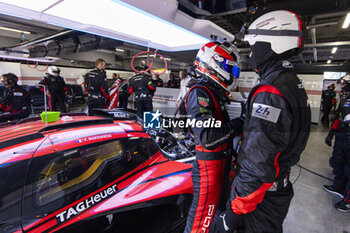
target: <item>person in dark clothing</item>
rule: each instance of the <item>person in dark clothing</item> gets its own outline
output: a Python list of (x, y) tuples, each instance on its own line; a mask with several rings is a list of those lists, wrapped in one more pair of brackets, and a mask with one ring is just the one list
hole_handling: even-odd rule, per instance
[(17, 120), (25, 118), (29, 116), (31, 112), (31, 99), (29, 93), (24, 89), (17, 84), (19, 78), (14, 74), (12, 73), (2, 74), (2, 82), (6, 88), (3, 93), (3, 94), (0, 98), (0, 123), (10, 121)]
[(163, 87), (164, 86), (163, 81), (159, 76), (160, 75), (155, 75), (155, 80), (153, 80), (157, 88), (158, 87)]
[(191, 126), (191, 130), (197, 140), (196, 153), (195, 151), (196, 158), (192, 170), (192, 181), (194, 190), (192, 203), (189, 211), (185, 233), (196, 232), (208, 232), (218, 209), (226, 203), (229, 192), (229, 174), (232, 157), (232, 141), (233, 137), (241, 132), (243, 123), (241, 118), (230, 120), (225, 106), (229, 101), (227, 97), (230, 90), (240, 73), (238, 52), (232, 44), (226, 42), (222, 44), (218, 42), (211, 42), (204, 45), (199, 51), (196, 58), (197, 71), (201, 76), (196, 82), (192, 83), (184, 99), (185, 110), (184, 114), (197, 122), (214, 121), (218, 121), (222, 124), (216, 127), (196, 127)]
[(169, 76), (169, 81), (167, 83), (167, 87), (170, 88), (179, 88), (179, 86), (176, 80), (175, 81), (175, 77), (173, 73), (170, 73)]
[(88, 111), (89, 115), (93, 115), (93, 109), (98, 108), (106, 108), (107, 105), (108, 107), (109, 96), (107, 80), (107, 78), (105, 70), (106, 62), (102, 59), (97, 59), (95, 62), (95, 68), (87, 73), (85, 75), (85, 88), (88, 95)]
[(329, 125), (329, 114), (336, 103), (336, 92), (334, 91), (335, 87), (334, 84), (328, 86), (327, 90), (323, 91), (322, 94), (322, 99), (323, 115), (321, 119), (321, 121), (324, 125), (328, 127)]
[(135, 92), (135, 101), (137, 113), (137, 116), (142, 119), (143, 119), (143, 112), (148, 111), (152, 111), (153, 109), (152, 98), (154, 93), (156, 89), (156, 87), (148, 73), (144, 73), (142, 74), (138, 74), (133, 77), (129, 80), (129, 89), (128, 93), (129, 95)]
[(129, 89), (128, 85), (128, 81), (120, 78), (121, 84), (119, 85), (121, 85), (118, 90), (118, 99), (119, 107), (127, 109), (128, 99), (128, 89)]
[(53, 111), (57, 111), (57, 105), (59, 105), (62, 112), (66, 113), (65, 96), (66, 94), (67, 96), (67, 89), (66, 84), (64, 80), (60, 75), (60, 70), (58, 67), (54, 66), (50, 66), (48, 69), (48, 73), (47, 74), (39, 83), (40, 84), (45, 85), (47, 89), (47, 95), (49, 96), (50, 102), (50, 110)]
[(335, 204), (335, 208), (343, 212), (350, 212), (350, 75), (346, 75), (339, 80), (343, 93), (341, 97), (335, 121), (334, 121), (328, 134), (325, 140), (325, 142), (328, 146), (332, 146), (332, 140), (335, 134), (335, 142), (332, 156), (330, 159), (330, 164), (334, 170), (335, 176), (332, 185), (324, 185), (324, 189), (329, 192), (339, 196), (343, 199)]
[(258, 73), (260, 82), (251, 90), (246, 105), (246, 115), (243, 130), (243, 135), (240, 149), (238, 153), (238, 170), (233, 180), (230, 199), (227, 205), (227, 210), (221, 214), (215, 226), (215, 232), (233, 232), (242, 221), (243, 232), (255, 233), (260, 232), (283, 232), (282, 225), (288, 211), (293, 194), (293, 188), (289, 178), (290, 168), (299, 161), (301, 154), (306, 146), (309, 135), (311, 122), (311, 113), (305, 89), (294, 71), (291, 63), (286, 59), (297, 53), (302, 46), (302, 22), (298, 15), (289, 11), (274, 11), (265, 14), (253, 21), (248, 29), (244, 31), (246, 33), (244, 39), (250, 43), (251, 49), (251, 66)]

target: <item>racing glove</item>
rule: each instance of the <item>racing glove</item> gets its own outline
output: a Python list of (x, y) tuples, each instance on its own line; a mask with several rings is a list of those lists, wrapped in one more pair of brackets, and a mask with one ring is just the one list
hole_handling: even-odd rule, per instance
[(229, 233), (234, 232), (234, 230), (238, 228), (238, 226), (242, 220), (244, 218), (240, 215), (238, 215), (234, 213), (230, 207), (227, 210), (220, 215), (218, 220), (214, 223), (214, 233)]
[(332, 145), (332, 140), (334, 136), (336, 131), (333, 129), (331, 129), (328, 134), (326, 138), (325, 139), (325, 143), (329, 146), (331, 147)]
[(238, 135), (242, 133), (243, 129), (244, 121), (242, 117), (237, 117), (239, 118), (232, 119), (230, 122), (230, 123), (232, 127), (233, 130), (234, 128), (235, 135)]

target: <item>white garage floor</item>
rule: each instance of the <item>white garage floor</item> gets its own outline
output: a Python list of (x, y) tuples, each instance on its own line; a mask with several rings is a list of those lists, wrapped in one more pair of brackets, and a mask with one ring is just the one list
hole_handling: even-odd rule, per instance
[[(323, 142), (329, 130), (320, 126), (312, 125), (311, 134), (306, 149), (303, 154), (300, 161), (301, 166), (306, 168), (323, 176), (321, 177), (301, 168), (300, 176), (294, 185), (294, 196), (287, 216), (284, 223), (284, 233), (299, 233), (303, 232), (312, 233), (350, 233), (350, 213), (342, 213), (334, 208), (334, 204), (340, 200), (339, 197), (330, 194), (323, 190), (323, 184), (332, 184), (327, 178), (333, 179), (332, 171), (328, 161), (333, 149)], [(300, 171), (299, 166), (293, 166), (291, 174), (291, 182), (295, 181)]]

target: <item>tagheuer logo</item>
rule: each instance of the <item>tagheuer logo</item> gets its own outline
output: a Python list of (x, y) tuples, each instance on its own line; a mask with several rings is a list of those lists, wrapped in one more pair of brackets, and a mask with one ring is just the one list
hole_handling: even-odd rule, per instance
[(93, 206), (102, 201), (113, 195), (117, 192), (117, 185), (115, 184), (106, 189), (88, 198), (74, 206), (69, 208), (69, 209), (62, 212), (56, 215), (56, 217), (57, 223), (61, 223), (79, 214), (92, 206)]

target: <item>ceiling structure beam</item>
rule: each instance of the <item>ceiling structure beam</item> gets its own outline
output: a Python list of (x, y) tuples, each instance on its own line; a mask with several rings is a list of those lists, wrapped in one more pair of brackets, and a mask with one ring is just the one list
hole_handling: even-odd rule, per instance
[(306, 29), (311, 29), (321, 27), (331, 26), (339, 24), (341, 20), (337, 21), (323, 23), (315, 24), (307, 26), (306, 25)]
[(46, 37), (41, 38), (26, 42), (22, 43), (21, 44), (10, 47), (12, 49), (24, 49), (30, 46), (38, 44), (49, 40), (54, 39), (60, 36), (66, 35), (72, 32), (74, 32), (74, 30), (67, 29), (67, 30), (62, 31)]
[(305, 44), (305, 47), (308, 48), (314, 48), (329, 47), (346, 46), (350, 46), (350, 41), (339, 41), (337, 42), (331, 42), (319, 43)]
[[(314, 44), (318, 43), (316, 41), (316, 28), (311, 28), (311, 39), (313, 44)], [(314, 62), (317, 62), (317, 49), (315, 48), (313, 48)], [(311, 19), (311, 23), (314, 24), (316, 20), (314, 17)]]
[(232, 14), (244, 13), (248, 10), (247, 9), (245, 6), (244, 8), (242, 8), (234, 10), (224, 12), (220, 13), (213, 14), (212, 16), (216, 17), (219, 16), (234, 15)]

